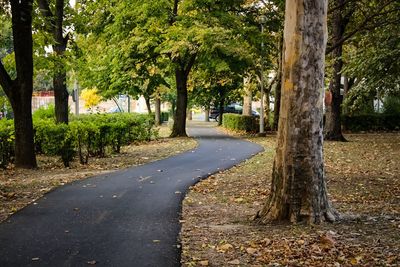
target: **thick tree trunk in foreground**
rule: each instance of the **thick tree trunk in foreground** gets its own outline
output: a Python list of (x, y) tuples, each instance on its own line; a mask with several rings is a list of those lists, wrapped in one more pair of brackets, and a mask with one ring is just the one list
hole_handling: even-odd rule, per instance
[(155, 123), (157, 126), (161, 125), (162, 121), (161, 123), (161, 101), (159, 96), (156, 96), (155, 99)]
[(312, 0), (286, 0), (283, 69), (282, 101), (278, 133), (278, 141), (274, 163), (272, 178), (271, 194), (266, 204), (258, 215), (260, 222), (275, 221), (286, 221), (297, 222), (305, 219), (310, 223), (319, 223), (323, 220), (334, 221), (340, 217), (332, 207), (328, 199), (324, 173), (322, 121), (322, 94), (324, 83), (324, 60), (327, 32), (326, 26), (327, 6), (327, 0), (316, 1)]
[(32, 1), (11, 1), (13, 40), (17, 75), (17, 79), (12, 80), (0, 62), (0, 83), (4, 90), (12, 106), (14, 114), (15, 140), (15, 166), (23, 168), (33, 168), (37, 167), (34, 149), (33, 128), (31, 106), (33, 87), (33, 80), (32, 31)]
[(173, 127), (171, 137), (187, 136), (186, 131), (186, 113), (188, 97), (187, 86), (187, 76), (184, 70), (177, 66), (175, 74), (176, 75), (177, 95), (177, 100)]
[(243, 104), (243, 108), (242, 115), (249, 116), (253, 115), (252, 114), (252, 95), (251, 86), (250, 81), (251, 83), (251, 79), (249, 76), (245, 76), (243, 79), (244, 89)]

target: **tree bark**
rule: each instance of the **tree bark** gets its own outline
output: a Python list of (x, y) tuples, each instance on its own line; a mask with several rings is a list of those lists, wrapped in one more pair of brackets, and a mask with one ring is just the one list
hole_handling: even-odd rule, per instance
[(146, 105), (148, 112), (149, 115), (152, 113), (150, 99), (150, 97), (145, 95), (145, 97), (144, 95)]
[(339, 219), (339, 214), (332, 208), (328, 198), (324, 172), (323, 151), (322, 116), (322, 94), (324, 83), (324, 66), (327, 31), (326, 27), (327, 5), (327, 0), (316, 1), (312, 0), (287, 0), (285, 18), (282, 98), (278, 135), (278, 142), (274, 162), (272, 178), (271, 193), (268, 200), (263, 208), (258, 214), (259, 221), (263, 223), (270, 221), (283, 221), (298, 222), (305, 219), (310, 223), (319, 223), (323, 220), (332, 221)]
[(161, 123), (161, 101), (159, 96), (156, 96), (155, 99), (155, 123), (157, 126), (161, 125), (162, 121)]
[(33, 127), (31, 105), (33, 89), (33, 61), (32, 48), (33, 44), (32, 37), (32, 1), (11, 1), (12, 27), (17, 79), (12, 80), (0, 61), (0, 83), (10, 101), (14, 114), (15, 140), (15, 163), (16, 167), (25, 168), (34, 168), (37, 166), (34, 148)]
[(176, 108), (175, 112), (174, 121), (171, 137), (183, 137), (187, 136), (186, 131), (186, 113), (188, 97), (187, 86), (187, 75), (185, 71), (179, 65), (175, 71), (176, 82), (177, 88), (177, 97)]
[(249, 116), (253, 115), (252, 114), (252, 93), (251, 86), (250, 81), (251, 83), (251, 77), (249, 76), (245, 76), (243, 79), (244, 90), (243, 103), (243, 110), (242, 115)]
[(209, 121), (210, 110), (211, 109), (207, 108), (205, 110), (205, 122), (209, 122), (210, 120)]
[(343, 98), (340, 93), (341, 85), (341, 73), (343, 66), (342, 53), (343, 55), (343, 45), (339, 42), (344, 36), (346, 27), (354, 11), (352, 8), (345, 15), (346, 0), (336, 0), (336, 4), (339, 8), (335, 10), (333, 14), (332, 33), (332, 41), (334, 44), (339, 43), (332, 51), (332, 57), (334, 61), (332, 78), (330, 82), (329, 89), (332, 95), (332, 100), (326, 108), (325, 118), (324, 133), (325, 140), (338, 141), (346, 141), (342, 133), (341, 124), (341, 106)]
[(281, 102), (281, 97), (282, 77), (282, 66), (283, 46), (283, 35), (282, 35), (278, 44), (279, 48), (278, 65), (278, 70), (276, 78), (277, 78), (277, 81), (275, 89), (274, 113), (274, 119), (273, 123), (272, 130), (278, 130), (279, 118), (280, 114)]
[(218, 122), (218, 126), (221, 126), (223, 122), (223, 118), (225, 103), (225, 92), (222, 87), (218, 89), (219, 95), (219, 109)]

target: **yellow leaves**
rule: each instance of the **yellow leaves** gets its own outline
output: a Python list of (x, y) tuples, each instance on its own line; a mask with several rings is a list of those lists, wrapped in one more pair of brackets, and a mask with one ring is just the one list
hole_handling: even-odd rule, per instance
[(200, 261), (199, 264), (202, 266), (209, 266), (209, 261), (207, 260), (202, 260), (204, 261)]
[(225, 253), (229, 250), (234, 249), (234, 248), (231, 244), (227, 243), (217, 246), (217, 250), (218, 252)]
[(85, 101), (85, 105), (84, 103), (85, 108), (92, 108), (97, 105), (98, 105), (101, 100), (101, 97), (97, 94), (98, 90), (95, 88), (91, 89), (86, 89), (82, 90), (81, 94), (81, 98)]

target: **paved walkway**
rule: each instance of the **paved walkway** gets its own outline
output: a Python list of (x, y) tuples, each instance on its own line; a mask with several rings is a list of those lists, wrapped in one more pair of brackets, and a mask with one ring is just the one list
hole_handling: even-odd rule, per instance
[(228, 168), (261, 151), (261, 147), (252, 143), (228, 137), (217, 132), (215, 128), (200, 123), (191, 127), (188, 132), (199, 141), (199, 145), (197, 149), (169, 158), (144, 165), (80, 181), (61, 187), (46, 195), (34, 205), (30, 205), (12, 216), (5, 222), (0, 225), (0, 266), (50, 266), (54, 267), (65, 266), (86, 266), (94, 264), (98, 266), (180, 266), (180, 251), (177, 239), (180, 230), (179, 219), (182, 199), (189, 186), (212, 173)]

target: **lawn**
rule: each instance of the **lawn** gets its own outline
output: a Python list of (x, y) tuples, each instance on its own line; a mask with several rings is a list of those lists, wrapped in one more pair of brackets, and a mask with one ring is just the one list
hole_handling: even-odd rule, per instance
[(400, 266), (400, 133), (382, 133), (378, 134), (349, 134), (345, 136), (350, 142), (343, 143), (335, 142), (326, 142), (324, 146), (327, 181), (330, 198), (334, 205), (347, 219), (339, 223), (316, 225), (298, 225), (280, 224), (259, 225), (252, 221), (253, 216), (260, 210), (269, 194), (275, 143), (275, 136), (248, 139), (264, 146), (265, 151), (233, 169), (214, 175), (192, 187), (184, 201), (183, 207), (181, 239), (182, 243), (182, 266), (363, 266)]

